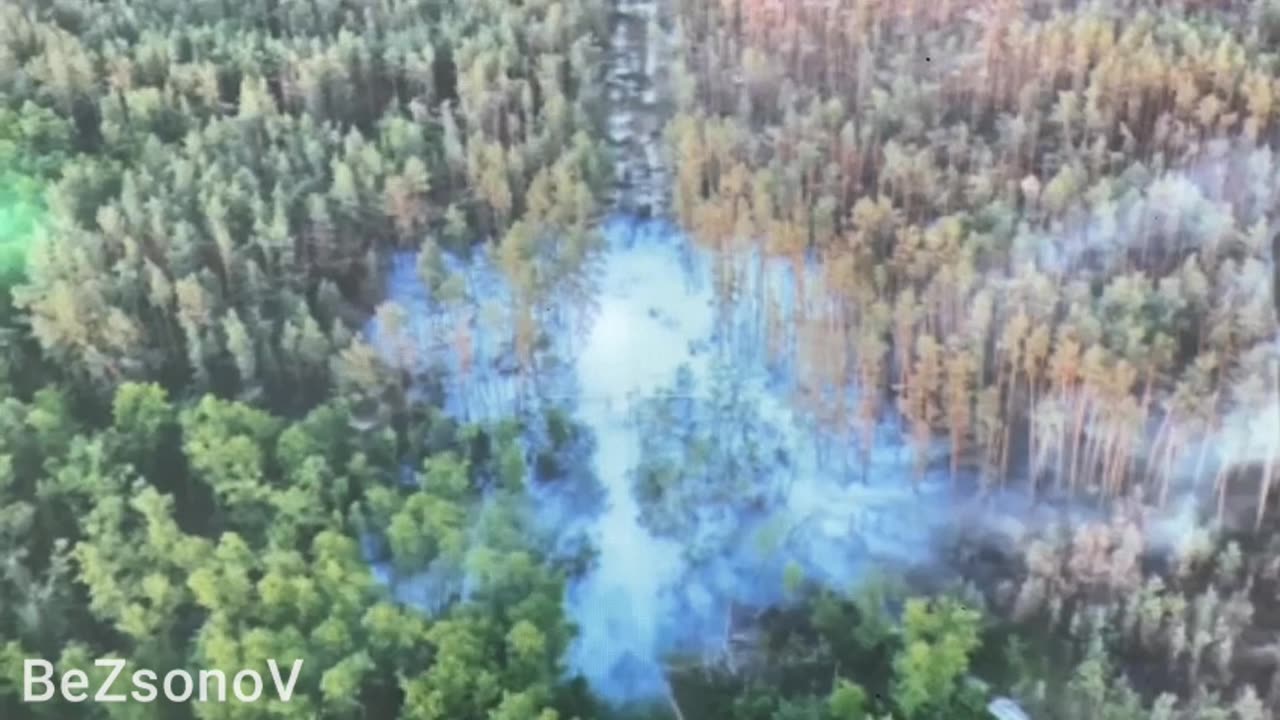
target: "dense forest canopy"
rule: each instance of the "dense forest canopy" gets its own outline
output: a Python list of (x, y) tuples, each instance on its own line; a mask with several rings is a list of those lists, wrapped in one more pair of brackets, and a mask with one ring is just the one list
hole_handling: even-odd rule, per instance
[[(2, 718), (235, 718), (913, 720), (983, 718), (1261, 720), (1280, 712), (1280, 217), (1280, 4), (1272, 0), (307, 0), (15, 0), (0, 5), (0, 710)], [(144, 668), (264, 669), (268, 659), (305, 659), (293, 700), (221, 704), (24, 704), (23, 659), (39, 656), (102, 679), (92, 660), (110, 655)]]
[[(796, 402), (866, 455), (876, 450), (886, 420), (915, 450), (917, 478), (924, 476), (938, 440), (946, 441), (948, 473), (987, 492), (1011, 484), (1042, 498), (1103, 497), (1146, 509), (1077, 531), (1068, 550), (1051, 537), (1033, 544), (1024, 561), (1025, 579), (1009, 583), (1003, 604), (1019, 621), (1043, 620), (1080, 638), (1085, 663), (1127, 662), (1144, 691), (1193, 689), (1190, 708), (1165, 694), (1149, 712), (1121, 686), (1098, 691), (1088, 709), (1050, 691), (1037, 711), (1051, 716), (1210, 716), (1218, 694), (1242, 693), (1237, 717), (1268, 713), (1242, 678), (1259, 656), (1239, 647), (1246, 638), (1272, 635), (1257, 626), (1276, 599), (1268, 574), (1238, 577), (1239, 559), (1207, 584), (1185, 557), (1213, 555), (1212, 543), (1192, 552), (1182, 529), (1183, 564), (1173, 574), (1156, 572), (1148, 553), (1166, 540), (1142, 531), (1152, 510), (1206, 499), (1216, 531), (1253, 530), (1246, 543), (1264, 566), (1271, 551), (1273, 488), (1280, 446), (1280, 336), (1277, 332), (1275, 119), (1277, 6), (1270, 3), (1039, 3), (996, 0), (982, 3), (684, 2), (675, 14), (684, 60), (674, 74), (676, 113), (667, 135), (675, 168), (674, 209), (694, 239), (715, 250), (718, 290), (724, 302), (757, 308), (729, 331), (748, 335), (771, 363), (791, 369)], [(1176, 683), (1153, 682), (1153, 652), (1186, 678)], [(772, 260), (791, 265), (788, 273), (762, 270)]]
[[(853, 439), (890, 409), (920, 445), (948, 434), (956, 472), (969, 455), (988, 485), (1009, 477), (1117, 496), (1143, 490), (1165, 498), (1182, 476), (1184, 455), (1198, 453), (1194, 475), (1217, 471), (1216, 490), (1225, 497), (1242, 461), (1266, 468), (1255, 505), (1260, 523), (1274, 475), (1276, 318), (1270, 224), (1275, 204), (1272, 54), (1265, 12), (1248, 32), (1233, 32), (1241, 10), (1208, 3), (1158, 7), (1109, 4), (1041, 15), (1014, 2), (942, 3), (877, 14), (875, 3), (694, 3), (681, 18), (688, 51), (680, 79), (681, 107), (670, 133), (678, 168), (674, 206), (696, 237), (724, 249), (723, 292), (756, 303), (762, 320), (789, 293), (802, 319), (770, 330), (769, 350), (801, 367), (801, 393)], [(771, 285), (747, 274), (758, 248), (796, 264), (789, 281)], [(725, 87), (719, 69), (728, 57), (742, 61), (741, 81)], [(848, 377), (863, 379), (852, 398)]]

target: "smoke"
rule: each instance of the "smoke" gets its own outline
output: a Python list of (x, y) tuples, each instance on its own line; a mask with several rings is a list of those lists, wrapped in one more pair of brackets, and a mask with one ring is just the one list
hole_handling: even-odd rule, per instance
[[(664, 688), (663, 662), (675, 652), (713, 658), (728, 652), (734, 609), (786, 602), (786, 577), (796, 569), (806, 578), (832, 588), (849, 588), (877, 564), (909, 565), (930, 563), (945, 532), (965, 526), (996, 526), (1014, 516), (1033, 517), (1015, 497), (1003, 497), (980, 508), (952, 494), (949, 482), (934, 472), (913, 484), (911, 454), (893, 431), (881, 433), (866, 473), (831, 448), (831, 440), (771, 391), (758, 342), (737, 348), (718, 336), (707, 258), (680, 263), (678, 233), (660, 223), (615, 218), (605, 227), (612, 249), (607, 263), (602, 311), (577, 360), (583, 396), (607, 398), (613, 414), (585, 410), (580, 416), (601, 438), (595, 466), (611, 500), (610, 510), (594, 521), (601, 552), (598, 569), (570, 592), (570, 611), (583, 630), (572, 660), (599, 693), (618, 702), (655, 696)], [(1073, 213), (1066, 222), (1024, 243), (1041, 269), (1064, 276), (1086, 268), (1113, 274), (1137, 252), (1158, 262), (1194, 250), (1216, 257), (1257, 247), (1268, 234), (1280, 184), (1271, 150), (1239, 142), (1215, 141), (1181, 170), (1127, 178), (1131, 189)], [(715, 404), (716, 372), (727, 365), (769, 439), (783, 446), (787, 460), (750, 486), (767, 496), (754, 507), (699, 494), (699, 479), (711, 485), (733, 483), (734, 477), (694, 477), (683, 523), (665, 526), (662, 538), (651, 533), (636, 498), (636, 447), (671, 447), (670, 438), (701, 422), (699, 408)], [(1257, 463), (1275, 455), (1280, 436), (1280, 414), (1270, 377), (1280, 340), (1267, 339), (1246, 354), (1242, 367), (1255, 369), (1227, 380), (1230, 409), (1216, 430), (1201, 435), (1225, 464)], [(1145, 526), (1150, 549), (1179, 551), (1194, 534), (1199, 507), (1194, 494), (1181, 493), (1164, 512), (1149, 513)], [(1239, 302), (1257, 305), (1260, 326), (1274, 328), (1266, 265), (1248, 259), (1232, 267)], [(620, 408), (629, 400), (674, 391), (690, 393), (693, 402), (673, 403), (660, 423), (629, 427)], [(765, 267), (769, 283), (786, 291), (788, 266)], [(1066, 513), (1068, 525), (1098, 514), (1082, 507)], [(687, 474), (692, 458), (676, 451), (676, 465)], [(868, 481), (863, 485), (843, 470), (852, 466)], [(692, 382), (675, 383), (680, 368), (686, 368)], [(647, 234), (645, 241), (631, 246), (627, 234)]]
[[(1084, 192), (1062, 216), (1047, 228), (1024, 231), (1016, 244), (1021, 260), (1032, 260), (1044, 271), (1061, 277), (1083, 269), (1095, 269), (1108, 274), (1121, 270), (1136, 253), (1149, 263), (1197, 250), (1214, 256), (1238, 240), (1237, 230), (1258, 234), (1257, 239), (1267, 238), (1271, 220), (1280, 198), (1280, 170), (1272, 150), (1246, 141), (1219, 138), (1205, 143), (1201, 152), (1176, 168), (1153, 172), (1137, 165), (1116, 180), (1108, 180)], [(1076, 188), (1084, 170), (1066, 166), (1057, 178), (1029, 183), (1036, 189), (1029, 192), (1031, 203), (1053, 204), (1053, 194), (1066, 188)]]
[(1279, 382), (1277, 365), (1280, 361), (1280, 337), (1271, 342), (1259, 344), (1246, 353), (1241, 377), (1231, 388), (1234, 408), (1225, 416), (1222, 426), (1212, 440), (1215, 444), (1229, 449), (1230, 457), (1239, 463), (1258, 464), (1277, 457), (1277, 448), (1280, 444), (1280, 398), (1276, 395)]
[[(604, 492), (604, 504), (588, 503), (556, 485), (531, 484), (529, 507), (558, 548), (584, 533), (597, 551), (593, 567), (566, 590), (566, 610), (580, 631), (569, 657), (572, 672), (583, 674), (597, 693), (617, 703), (658, 699), (667, 691), (666, 664), (678, 655), (714, 662), (730, 659), (735, 619), (744, 610), (785, 603), (795, 577), (838, 590), (850, 589), (876, 567), (925, 565), (938, 559), (939, 544), (951, 531), (982, 526), (1024, 538), (1027, 529), (1009, 529), (1010, 517), (1029, 517), (1022, 498), (996, 496), (980, 506), (953, 493), (950, 479), (931, 469), (917, 479), (913, 455), (893, 428), (881, 432), (865, 469), (855, 451), (814, 426), (777, 391), (796, 387), (790, 370), (766, 369), (760, 343), (722, 336), (708, 258), (691, 249), (678, 230), (666, 222), (615, 214), (602, 227), (608, 245), (588, 333), (554, 338), (551, 353), (572, 359), (548, 393), (569, 399), (577, 420), (592, 431), (595, 446), (582, 450)], [(1254, 189), (1243, 207), (1225, 207), (1215, 197), (1241, 191), (1218, 185), (1213, 163), (1161, 177), (1111, 211), (1094, 211), (1083, 243), (1084, 225), (1052, 237), (1038, 259), (1065, 273), (1091, 249), (1110, 262), (1155, 222), (1173, 233), (1150, 231), (1149, 239), (1213, 244), (1230, 240), (1214, 212), (1238, 219), (1264, 217), (1256, 183), (1274, 174), (1267, 151), (1224, 153), (1222, 167), (1242, 162), (1250, 169), (1241, 187)], [(498, 417), (515, 409), (511, 379), (504, 374), (500, 307), (480, 313), (453, 311), (445, 320), (418, 280), (412, 255), (397, 260), (387, 287), (391, 299), (404, 307), (424, 357), (459, 377), (455, 349), (437, 340), (461, 317), (473, 337), (474, 366), (447, 389), (449, 411), (466, 418)], [(1256, 403), (1228, 416), (1211, 441), (1233, 447), (1236, 462), (1271, 452), (1280, 433), (1276, 408)], [(1149, 524), (1151, 546), (1177, 548), (1195, 523), (1195, 505), (1179, 495), (1174, 509)], [(394, 584), (402, 600), (429, 610), (440, 597), (429, 571)], [(467, 277), (472, 297), (504, 297), (498, 276), (483, 261), (453, 270)], [(769, 284), (786, 289), (787, 266), (765, 263)], [(663, 487), (652, 475), (664, 459), (680, 481)], [(724, 437), (725, 429), (755, 431), (756, 439), (746, 444)], [(367, 335), (386, 352), (386, 335), (375, 318)], [(733, 462), (755, 445), (768, 448), (748, 466)], [(734, 473), (717, 475), (715, 462), (727, 463)], [(729, 325), (744, 321), (739, 306)], [(1257, 353), (1276, 353), (1272, 342)]]
[[(779, 398), (769, 394), (765, 370), (720, 354), (727, 351), (716, 336), (715, 305), (706, 261), (681, 262), (682, 237), (666, 223), (619, 217), (604, 227), (612, 249), (604, 269), (603, 294), (595, 326), (578, 353), (578, 380), (585, 400), (579, 418), (594, 429), (599, 445), (594, 463), (609, 498), (609, 509), (592, 522), (599, 553), (597, 568), (569, 592), (568, 607), (582, 633), (570, 660), (601, 695), (618, 702), (656, 698), (665, 689), (664, 662), (675, 653), (713, 660), (728, 651), (735, 609), (757, 608), (786, 601), (785, 575), (800, 573), (810, 580), (841, 588), (850, 587), (874, 562), (925, 562), (932, 530), (946, 522), (948, 504), (940, 478), (926, 479), (918, 494), (904, 475), (911, 462), (901, 448), (881, 447), (869, 485), (854, 484), (819, 460), (818, 435)], [(678, 516), (658, 537), (642, 519), (647, 510), (636, 499), (636, 469), (648, 460), (638, 451), (683, 447), (676, 439), (717, 414), (716, 374), (730, 367), (738, 400), (724, 432), (737, 432), (751, 421), (746, 412), (754, 410), (763, 433), (757, 440), (784, 451), (766, 454), (750, 480), (733, 490), (765, 494), (762, 503), (743, 503), (722, 495), (738, 478), (714, 475), (683, 478), (670, 511)], [(667, 399), (665, 426), (641, 419), (656, 401)], [(708, 454), (733, 446), (728, 438), (712, 438)], [(694, 458), (677, 454), (675, 460), (687, 469)]]
[[(580, 631), (569, 662), (604, 697), (618, 703), (659, 698), (666, 690), (665, 663), (676, 654), (714, 661), (728, 653), (735, 612), (786, 602), (788, 576), (842, 589), (852, 587), (872, 566), (929, 562), (936, 531), (950, 523), (955, 508), (948, 481), (933, 475), (911, 482), (912, 455), (899, 444), (879, 444), (865, 473), (837, 446), (769, 389), (775, 385), (754, 353), (717, 337), (717, 311), (706, 257), (690, 257), (684, 237), (669, 223), (620, 215), (610, 218), (603, 227), (609, 245), (591, 328), (583, 340), (554, 349), (574, 358), (572, 376), (557, 380), (560, 390), (576, 399), (576, 418), (595, 435), (590, 461), (606, 496), (602, 510), (556, 485), (529, 489), (537, 526), (558, 533), (557, 547), (581, 532), (590, 537), (597, 554), (591, 570), (567, 589), (566, 610)], [(664, 447), (678, 454), (689, 449), (675, 439), (701, 434), (701, 439), (742, 454), (761, 442), (773, 449), (756, 457), (754, 474), (742, 480), (741, 490), (760, 502), (742, 503), (723, 496), (723, 489), (736, 479), (709, 471), (690, 483), (693, 495), (675, 498), (667, 509), (679, 520), (657, 535), (652, 529), (656, 505), (642, 505), (635, 494), (644, 451)], [(445, 367), (452, 378), (459, 369), (450, 347), (438, 340), (448, 324), (417, 276), (414, 257), (396, 258), (388, 284), (389, 300), (404, 308), (397, 333), (387, 333), (385, 313), (371, 321), (367, 336), (385, 354), (393, 354), (406, 336), (417, 346), (420, 363)], [(473, 322), (475, 358), (465, 383), (450, 383), (447, 404), (452, 412), (480, 418), (512, 411), (511, 397), (500, 374), (502, 344), (492, 337), (499, 326)], [(401, 601), (434, 613), (452, 595), (458, 579), (436, 568), (400, 577), (382, 562), (373, 569)], [(478, 290), (496, 283), (483, 262), (459, 269)], [(756, 438), (745, 444), (707, 433), (719, 418), (721, 434), (751, 424)], [(665, 400), (678, 400), (666, 425), (654, 425), (651, 411)], [(725, 408), (725, 391), (734, 393), (734, 405)]]
[[(1064, 167), (1053, 180), (1024, 182), (1024, 192), (1031, 208), (1063, 202), (1052, 194), (1074, 187), (1075, 203), (1047, 226), (1021, 229), (1015, 241), (1015, 267), (1030, 266), (1053, 279), (1108, 281), (1096, 309), (1102, 316), (1112, 312), (1137, 312), (1134, 322), (1148, 324), (1152, 314), (1162, 316), (1176, 337), (1181, 307), (1200, 303), (1206, 316), (1203, 333), (1211, 346), (1243, 348), (1235, 362), (1227, 363), (1228, 352), (1218, 353), (1218, 364), (1204, 371), (1204, 381), (1179, 398), (1177, 411), (1168, 408), (1172, 389), (1157, 390), (1151, 409), (1158, 421), (1171, 412), (1164, 439), (1178, 438), (1169, 458), (1151, 444), (1158, 436), (1155, 427), (1138, 428), (1144, 439), (1129, 446), (1129, 455), (1169, 477), (1175, 509), (1164, 521), (1180, 528), (1195, 520), (1197, 500), (1223, 471), (1260, 465), (1280, 455), (1280, 400), (1277, 396), (1276, 363), (1280, 355), (1280, 334), (1277, 329), (1275, 212), (1280, 205), (1280, 169), (1272, 149), (1241, 139), (1218, 138), (1204, 143), (1198, 152), (1172, 168), (1154, 171), (1137, 164), (1120, 176), (1079, 192), (1080, 169)], [(1060, 407), (1047, 401), (1041, 409), (1047, 426)], [(1112, 433), (1117, 428), (1091, 424), (1084, 435)], [(1218, 388), (1211, 411), (1190, 401), (1207, 399)], [(1109, 342), (1110, 350), (1123, 351), (1116, 342)]]

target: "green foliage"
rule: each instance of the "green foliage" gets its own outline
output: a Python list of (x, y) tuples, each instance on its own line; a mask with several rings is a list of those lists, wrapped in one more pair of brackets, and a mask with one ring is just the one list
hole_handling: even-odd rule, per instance
[[(485, 717), (526, 711), (554, 719), (561, 658), (573, 635), (560, 606), (564, 582), (520, 543), (524, 536), (486, 532), (476, 536), (489, 547), (468, 547), (466, 510), (478, 502), (478, 490), (456, 448), (423, 458), (420, 487), (410, 490), (394, 483), (398, 461), (381, 434), (351, 437), (340, 405), (321, 407), (292, 423), (241, 403), (206, 397), (179, 411), (158, 385), (123, 384), (110, 404), (110, 423), (98, 431), (75, 424), (65, 395), (43, 390), (28, 404), (10, 398), (0, 406), (0, 546), (19, 571), (0, 573), (0, 664), (7, 668), (20, 656), (62, 657), (63, 667), (91, 667), (91, 658), (113, 652), (142, 667), (191, 667), (229, 671), (251, 666), (265, 672), (267, 658), (305, 660), (291, 703), (188, 705), (181, 716), (210, 720), (250, 718)], [(457, 567), (470, 556), (476, 581), (473, 600), (453, 603), (436, 619), (395, 604), (371, 574), (346, 512), (359, 496), (382, 511), (417, 522), (415, 532), (399, 534), (397, 519), (379, 524), (407, 567), (446, 552)], [(185, 496), (205, 494), (216, 502), (215, 512), (185, 510), (160, 487), (181, 487)], [(163, 707), (94, 709), (92, 717), (168, 718)], [(173, 466), (145, 461), (167, 445), (176, 448), (182, 461)], [(0, 682), (0, 708), (15, 708), (17, 686)], [(55, 522), (36, 526), (37, 511)], [(66, 708), (49, 705), (53, 717)]]
[[(463, 425), (412, 392), (427, 382), (471, 384), (472, 327), (514, 341), (520, 387), (535, 386), (562, 316), (593, 306), (602, 238), (594, 229), (611, 170), (603, 142), (601, 56), (614, 23), (604, 0), (184, 3), (16, 0), (0, 9), (0, 717), (177, 720), (359, 718), (590, 720), (583, 691), (564, 682), (564, 657), (575, 633), (564, 613), (565, 569), (544, 555), (525, 504), (535, 481), (585, 490), (590, 440), (558, 407), (489, 425)], [(775, 23), (776, 3), (676, 2), (680, 48), (667, 57), (680, 111), (669, 131), (676, 213), (703, 243), (734, 252), (716, 267), (724, 314), (760, 321), (733, 342), (766, 346), (772, 362), (793, 368), (801, 406), (869, 453), (886, 412), (896, 412), (919, 451), (948, 436), (953, 470), (982, 470), (984, 482), (1022, 475), (1119, 497), (1180, 470), (1192, 445), (1225, 489), (1263, 474), (1252, 522), (1266, 518), (1275, 454), (1233, 473), (1234, 443), (1210, 445), (1231, 413), (1263, 416), (1279, 386), (1269, 352), (1277, 321), (1265, 300), (1275, 167), (1266, 146), (1276, 144), (1276, 3), (1068, 3), (1044, 16), (1036, 3), (940, 4), (924, 15), (901, 3), (839, 3), (835, 15), (802, 9)], [(1053, 720), (1266, 717), (1274, 704), (1231, 673), (1239, 640), (1275, 632), (1252, 600), (1274, 601), (1275, 570), (1253, 536), (1183, 568), (1185, 577), (1128, 594), (1097, 622), (1080, 620), (1103, 573), (1072, 561), (1070, 577), (1033, 577), (1018, 600), (1041, 596), (1056, 623), (1001, 628), (1030, 638), (995, 671), (1026, 667), (1015, 694)], [(977, 612), (948, 597), (910, 599), (896, 618), (901, 592), (869, 580), (851, 597), (812, 590), (795, 563), (784, 571), (788, 606), (759, 621), (757, 645), (726, 648), (736, 671), (698, 668), (713, 706), (696, 717), (766, 720), (977, 719), (992, 690), (972, 681), (986, 637)], [(643, 459), (634, 476), (644, 522), (660, 534), (685, 537), (698, 507), (759, 508), (775, 503), (781, 440), (725, 364), (714, 366), (710, 402), (689, 403), (691, 374), (639, 411)], [(87, 669), (93, 656), (123, 655), (146, 667), (260, 668), (268, 657), (307, 659), (295, 703), (245, 706), (19, 706), (20, 658), (35, 654)], [(419, 248), (418, 270), (438, 306), (423, 357), (384, 351), (359, 338), (394, 252)], [(506, 279), (510, 305), (477, 321), (473, 282), (458, 265), (479, 249)], [(747, 255), (790, 262), (793, 277), (779, 288), (739, 266)], [(426, 579), (439, 602), (404, 605), (404, 579)], [(451, 352), (466, 367), (460, 377), (418, 367)], [(387, 337), (405, 330), (407, 316), (391, 307), (375, 319)], [(730, 531), (689, 552), (711, 557), (743, 539)], [(1160, 667), (1131, 688), (1125, 663)], [(758, 538), (773, 547), (790, 528), (781, 521)], [(1074, 264), (1075, 245), (1103, 248), (1098, 257)], [(1161, 173), (1184, 167), (1196, 194)], [(1216, 158), (1215, 137), (1245, 138)]]
[(924, 718), (930, 713), (943, 712), (951, 705), (960, 680), (968, 670), (972, 654), (979, 644), (980, 614), (949, 597), (935, 600), (912, 599), (907, 601), (903, 621), (903, 646), (893, 662), (897, 678), (894, 694), (895, 702), (907, 718)]
[[(657, 534), (688, 538), (699, 508), (708, 505), (727, 506), (744, 513), (772, 506), (780, 494), (786, 469), (780, 459), (786, 456), (781, 434), (761, 412), (727, 361), (714, 365), (707, 398), (700, 395), (689, 367), (682, 367), (671, 386), (658, 389), (653, 398), (643, 400), (634, 412), (641, 444), (640, 461), (634, 472), (633, 486), (641, 506), (641, 519)], [(744, 540), (736, 528), (727, 528), (716, 534), (706, 533), (701, 545), (685, 549), (692, 558), (710, 557)], [(769, 539), (756, 537), (757, 543)]]
[(829, 711), (831, 720), (864, 720), (867, 716), (867, 694), (859, 685), (843, 678), (839, 678), (828, 700)]
[[(112, 408), (113, 427), (119, 456), (141, 471), (159, 479), (165, 461), (172, 459), (178, 428), (178, 413), (169, 399), (167, 391), (155, 384), (142, 384), (126, 383), (118, 389), (113, 399)], [(172, 473), (176, 469), (171, 466), (164, 469)]]
[(1090, 641), (1086, 656), (1076, 668), (1066, 689), (1066, 701), (1063, 716), (1069, 720), (1136, 720), (1149, 717), (1149, 713), (1138, 696), (1122, 678), (1116, 678), (1114, 664), (1108, 656), (1100, 636), (1094, 636)]
[(972, 677), (970, 662), (985, 640), (979, 614), (949, 596), (907, 598), (901, 619), (890, 614), (889, 599), (897, 605), (898, 590), (888, 576), (870, 579), (865, 590), (849, 598), (826, 591), (805, 599), (798, 610), (764, 622), (760, 629), (769, 640), (753, 651), (762, 655), (747, 658), (755, 675), (751, 680), (713, 674), (709, 681), (691, 673), (680, 675), (681, 696), (696, 695), (697, 707), (732, 706), (731, 720), (870, 720), (882, 718), (926, 718), (930, 720), (984, 720), (992, 689)]
[(43, 198), (46, 183), (54, 179), (70, 150), (70, 124), (49, 110), (27, 101), (16, 110), (0, 106), (0, 308), (7, 307), (9, 290), (24, 278), (27, 251), (44, 219), (45, 210)]
[[(896, 624), (890, 613), (891, 605), (899, 601), (905, 591), (889, 576), (882, 574), (865, 579), (854, 593), (853, 603), (857, 612), (858, 622), (852, 625), (852, 639), (863, 652), (870, 652), (885, 646), (897, 633)], [(831, 619), (815, 620), (834, 630), (837, 626), (837, 620)]]

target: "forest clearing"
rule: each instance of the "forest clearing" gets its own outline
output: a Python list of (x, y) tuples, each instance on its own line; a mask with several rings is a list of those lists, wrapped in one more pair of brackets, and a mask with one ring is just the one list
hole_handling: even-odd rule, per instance
[[(1280, 9), (1275, 0), (201, 0), (16, 0), (0, 8), (0, 718), (112, 719), (397, 718), (416, 720), (1262, 720), (1280, 713)], [(101, 681), (94, 657), (125, 657), (132, 667), (255, 668), (304, 658), (292, 698), (250, 703), (32, 703), (23, 698), (24, 660), (38, 656)]]

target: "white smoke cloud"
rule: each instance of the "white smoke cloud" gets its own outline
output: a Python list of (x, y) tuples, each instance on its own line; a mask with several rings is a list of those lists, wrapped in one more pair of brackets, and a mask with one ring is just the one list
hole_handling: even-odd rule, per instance
[[(784, 575), (793, 567), (810, 579), (837, 588), (849, 588), (874, 564), (924, 562), (931, 559), (934, 533), (954, 518), (949, 482), (931, 475), (917, 486), (911, 482), (912, 456), (900, 443), (876, 447), (865, 485), (846, 476), (846, 462), (833, 469), (817, 445), (822, 435), (770, 390), (766, 372), (753, 362), (733, 366), (747, 398), (786, 449), (787, 465), (774, 470), (785, 479), (778, 494), (760, 513), (719, 506), (697, 507), (678, 537), (657, 537), (642, 523), (632, 477), (639, 463), (640, 433), (656, 431), (635, 426), (633, 404), (669, 390), (681, 367), (693, 375), (693, 402), (706, 401), (717, 322), (706, 258), (689, 259), (681, 233), (667, 223), (614, 216), (604, 226), (611, 250), (604, 264), (592, 330), (570, 349), (575, 373), (566, 386), (577, 390), (577, 418), (594, 432), (596, 446), (592, 461), (606, 496), (603, 512), (556, 497), (556, 488), (533, 489), (544, 527), (559, 527), (564, 534), (587, 532), (598, 551), (593, 569), (568, 589), (565, 608), (581, 631), (569, 660), (602, 696), (619, 702), (660, 697), (666, 688), (665, 663), (673, 653), (710, 657), (724, 649), (734, 608), (766, 606), (784, 601)], [(433, 309), (408, 257), (397, 260), (388, 287), (389, 299), (405, 307), (423, 339)], [(442, 595), (431, 570), (399, 579), (383, 564), (375, 568), (402, 601), (434, 612)], [(387, 345), (375, 318), (367, 333), (376, 345)], [(456, 394), (459, 388), (450, 389), (454, 407), (477, 406)], [(477, 344), (496, 352), (497, 344), (481, 338)], [(473, 378), (471, 392), (482, 382)], [(497, 417), (505, 408), (491, 407)]]
[[(616, 701), (658, 698), (666, 690), (665, 663), (674, 654), (714, 656), (725, 647), (735, 608), (785, 602), (784, 575), (797, 567), (810, 579), (834, 588), (850, 588), (875, 565), (925, 563), (933, 559), (943, 530), (989, 524), (994, 528), (1025, 511), (1024, 499), (996, 496), (977, 507), (952, 493), (950, 481), (934, 472), (914, 484), (912, 455), (893, 431), (880, 434), (869, 473), (844, 471), (858, 462), (833, 454), (823, 435), (777, 394), (756, 348), (727, 350), (716, 334), (718, 323), (706, 258), (689, 256), (686, 240), (669, 224), (614, 215), (603, 225), (609, 248), (601, 272), (600, 293), (589, 333), (554, 350), (574, 359), (570, 374), (554, 382), (576, 400), (576, 418), (595, 433), (594, 471), (606, 494), (602, 512), (556, 496), (554, 487), (533, 490), (545, 527), (589, 534), (599, 552), (593, 569), (568, 589), (565, 608), (581, 631), (569, 660), (599, 694)], [(642, 523), (633, 485), (642, 432), (676, 432), (679, 428), (637, 428), (629, 411), (631, 404), (670, 390), (679, 368), (689, 368), (695, 398), (706, 396), (715, 351), (732, 366), (755, 408), (787, 450), (786, 482), (763, 510), (749, 512), (721, 507), (697, 507), (696, 521), (674, 537), (657, 537)], [(1083, 263), (1116, 263), (1123, 253), (1148, 242), (1173, 252), (1190, 244), (1204, 248), (1226, 243), (1230, 217), (1251, 223), (1268, 218), (1279, 186), (1270, 152), (1217, 143), (1183, 173), (1164, 173), (1114, 202), (1096, 207), (1024, 244), (1043, 268), (1066, 274)], [(505, 349), (476, 322), (477, 354), (471, 381), (449, 387), (451, 410), (483, 408), (495, 418), (511, 410), (512, 393), (484, 390), (505, 383), (497, 370)], [(1233, 448), (1234, 461), (1266, 457), (1280, 437), (1280, 410), (1257, 403), (1231, 413), (1212, 442)], [(387, 288), (391, 299), (407, 307), (414, 323), (427, 323), (434, 312), (408, 257), (397, 261)], [(1176, 547), (1195, 525), (1196, 505), (1179, 495), (1171, 512), (1149, 525), (1150, 545)], [(481, 266), (467, 270), (479, 296), (503, 297), (495, 274)], [(376, 320), (368, 333), (376, 342), (380, 335)], [(785, 276), (790, 270), (780, 266), (765, 271)], [(1258, 351), (1274, 353), (1280, 341)]]

